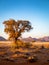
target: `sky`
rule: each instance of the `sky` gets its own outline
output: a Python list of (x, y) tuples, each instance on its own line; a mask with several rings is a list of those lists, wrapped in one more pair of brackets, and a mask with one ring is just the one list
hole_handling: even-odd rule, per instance
[(40, 37), (49, 36), (49, 0), (0, 0), (0, 36), (4, 36), (2, 37), (8, 38), (8, 36), (4, 31), (4, 27), (3, 22), (6, 20), (12, 19), (19, 20), (29, 20), (31, 23), (32, 28), (33, 26), (33, 30), (29, 31), (31, 32), (26, 32), (22, 34), (22, 37), (31, 37), (29, 36), (39, 38)]

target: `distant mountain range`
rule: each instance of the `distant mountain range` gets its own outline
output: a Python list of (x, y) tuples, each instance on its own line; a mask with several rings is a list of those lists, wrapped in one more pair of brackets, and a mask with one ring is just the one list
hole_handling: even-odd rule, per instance
[(47, 36), (45, 37), (37, 39), (40, 41), (44, 41), (42, 42), (46, 41), (44, 42), (49, 42), (49, 36)]
[(36, 39), (38, 38), (27, 37), (29, 38), (22, 38), (21, 40), (25, 42), (37, 41), (45, 42), (49, 42), (49, 36), (45, 36), (47, 37), (40, 38)]
[[(39, 39), (30, 37), (26, 38), (21, 38), (22, 41), (27, 42), (38, 41), (45, 42), (49, 42), (49, 36), (45, 36), (47, 37), (37, 38)], [(0, 41), (6, 41), (6, 39), (1, 36), (0, 37)]]
[(1, 36), (0, 37), (0, 41), (5, 41), (6, 39)]

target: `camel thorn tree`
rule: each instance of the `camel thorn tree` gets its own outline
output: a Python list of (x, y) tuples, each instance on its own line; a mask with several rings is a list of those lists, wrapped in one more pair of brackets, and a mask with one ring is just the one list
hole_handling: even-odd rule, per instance
[(23, 20), (19, 20), (15, 21), (14, 19), (9, 19), (11, 20), (4, 21), (3, 23), (5, 26), (4, 32), (6, 32), (9, 36), (9, 40), (12, 40), (17, 41), (17, 39), (21, 36), (22, 32), (28, 31), (32, 29), (32, 27), (29, 21)]

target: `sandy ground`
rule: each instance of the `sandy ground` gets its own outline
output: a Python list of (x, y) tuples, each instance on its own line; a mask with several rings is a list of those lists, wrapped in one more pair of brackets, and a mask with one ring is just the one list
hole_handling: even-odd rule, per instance
[[(22, 49), (22, 47), (18, 49), (13, 47), (12, 48), (8, 46), (7, 48), (7, 46), (5, 47), (0, 46), (0, 65), (4, 65), (2, 64), (7, 65), (28, 65), (26, 64), (31, 65), (49, 65), (49, 48), (45, 48), (36, 46), (31, 46), (33, 47), (27, 48), (23, 47)], [(37, 58), (35, 62), (32, 62), (32, 63), (28, 61), (28, 57), (34, 57), (35, 56)]]
[(37, 63), (39, 62), (33, 63), (20, 63), (8, 62), (0, 62), (0, 65), (49, 65), (49, 63)]

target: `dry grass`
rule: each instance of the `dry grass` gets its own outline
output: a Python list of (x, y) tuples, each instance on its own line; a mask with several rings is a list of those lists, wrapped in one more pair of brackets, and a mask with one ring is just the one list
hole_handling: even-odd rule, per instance
[[(4, 65), (10, 65), (8, 64), (13, 65), (26, 65), (24, 64), (28, 65), (26, 64), (31, 65), (49, 65), (49, 60), (48, 62), (49, 58), (49, 42), (32, 42), (30, 46), (30, 43), (23, 43), (19, 41), (18, 43), (17, 41), (19, 48), (15, 47), (18, 46), (14, 43), (9, 43), (11, 44), (7, 43), (8, 44), (4, 43), (5, 44), (1, 43), (3, 44), (0, 43), (0, 65), (2, 65), (4, 62)], [(31, 57), (36, 56), (37, 58), (37, 62), (31, 63), (28, 62), (28, 57), (29, 57), (33, 56)], [(32, 45), (32, 46), (31, 47), (31, 45)], [(43, 46), (45, 47), (42, 47)]]
[(45, 48), (49, 48), (49, 42), (31, 42), (32, 45), (35, 46), (39, 47), (44, 46)]

